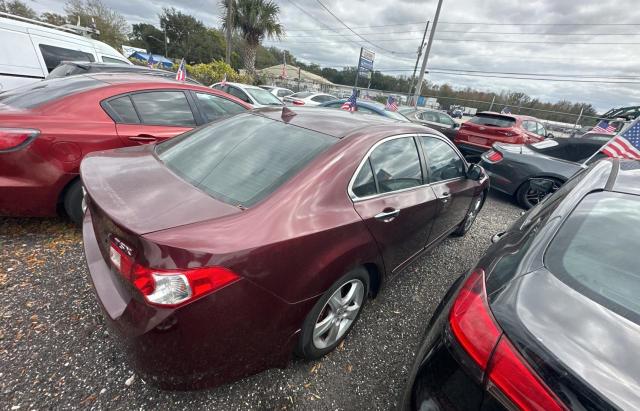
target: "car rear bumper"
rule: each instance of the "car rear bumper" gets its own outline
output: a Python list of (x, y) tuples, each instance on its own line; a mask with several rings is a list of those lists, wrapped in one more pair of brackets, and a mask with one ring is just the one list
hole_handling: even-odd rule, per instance
[(147, 304), (137, 290), (117, 274), (105, 261), (100, 251), (94, 231), (90, 212), (86, 213), (83, 225), (84, 249), (91, 280), (106, 321), (117, 343), (126, 353), (128, 360), (141, 377), (166, 389), (194, 389), (216, 386), (269, 368), (286, 366), (296, 342), (302, 321), (316, 300), (290, 305), (246, 279), (241, 279), (207, 296), (179, 308), (161, 308)]

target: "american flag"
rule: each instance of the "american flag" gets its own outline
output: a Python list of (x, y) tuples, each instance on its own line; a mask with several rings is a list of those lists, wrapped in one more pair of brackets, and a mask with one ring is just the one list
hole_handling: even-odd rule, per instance
[(386, 103), (385, 109), (391, 111), (397, 111), (398, 107), (397, 101), (395, 97), (393, 96), (389, 96)]
[(186, 79), (186, 70), (184, 58), (183, 57), (180, 64), (176, 74), (176, 80), (179, 81), (185, 81)]
[(283, 55), (283, 63), (282, 67), (281, 76), (284, 80), (285, 79), (289, 76), (287, 74), (286, 57), (286, 51)]
[(153, 59), (153, 56), (150, 52), (149, 55), (147, 62), (147, 66), (150, 68), (154, 68), (154, 66), (157, 62)]
[(342, 104), (341, 109), (346, 110), (352, 112), (357, 110), (357, 95), (356, 97), (357, 92), (355, 88), (352, 94), (346, 102)]
[(640, 118), (637, 118), (626, 130), (612, 138), (609, 142), (602, 147), (600, 151), (611, 157), (640, 160)]
[(225, 72), (223, 79), (220, 84), (222, 86), (226, 86), (227, 82), (227, 76)]
[(615, 127), (605, 120), (602, 120), (598, 122), (598, 124), (589, 132), (592, 133), (611, 134), (615, 134), (616, 129), (615, 128)]

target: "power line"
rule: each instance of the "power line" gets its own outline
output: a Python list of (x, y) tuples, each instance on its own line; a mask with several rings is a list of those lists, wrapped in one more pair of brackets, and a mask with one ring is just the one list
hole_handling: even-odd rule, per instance
[[(468, 39), (467, 39), (437, 38), (434, 41), (447, 42), (463, 42), (486, 43), (526, 44), (546, 44), (569, 45), (640, 45), (640, 42), (576, 42), (542, 41), (523, 41), (501, 40)], [(296, 42), (296, 44), (324, 44), (330, 41), (334, 43), (348, 42), (352, 42), (355, 40), (348, 40), (344, 41), (340, 40), (324, 40), (326, 41)], [(375, 39), (379, 42), (387, 42), (410, 41), (419, 40), (419, 38), (411, 37), (413, 38)], [(367, 40), (366, 42), (391, 53), (397, 53), (397, 52), (386, 49)], [(286, 37), (281, 41), (287, 41)]]
[(316, 0), (317, 3), (326, 11), (345, 27), (355, 35), (357, 36), (367, 43), (382, 50), (386, 51), (392, 54), (396, 54), (396, 52), (385, 48), (370, 41), (365, 38), (353, 30), (321, 2), (320, 0)]
[[(381, 25), (357, 26), (350, 27), (354, 29), (365, 28), (371, 28), (388, 27), (399, 26), (416, 25), (418, 24), (423, 25), (424, 21), (420, 22), (391, 24)], [(345, 30), (345, 28), (339, 27), (334, 28), (320, 29), (297, 28), (291, 29), (287, 29), (288, 32), (303, 31), (316, 31), (333, 30), (331, 31), (340, 30)]]
[(516, 79), (523, 80), (541, 81), (562, 82), (585, 83), (597, 83), (604, 84), (602, 83), (613, 84), (640, 84), (640, 81), (620, 81), (598, 80), (569, 79), (567, 78), (562, 79), (554, 78), (549, 78), (510, 76), (504, 76), (483, 74), (450, 72), (444, 71), (430, 70), (429, 74), (441, 74), (459, 76), (479, 77), (486, 78)]
[[(485, 31), (444, 30), (438, 30), (438, 33), (449, 33), (472, 34), (510, 35), (529, 35), (552, 36), (638, 36), (640, 33), (565, 33), (553, 32), (549, 33), (535, 32), (507, 32)], [(375, 32), (369, 33), (360, 33), (362, 34), (381, 35), (396, 34), (421, 33), (421, 30), (409, 30), (407, 31)], [(287, 36), (287, 38), (316, 38), (319, 36), (318, 35), (299, 35)], [(336, 37), (353, 36), (352, 34), (326, 34), (322, 37)]]

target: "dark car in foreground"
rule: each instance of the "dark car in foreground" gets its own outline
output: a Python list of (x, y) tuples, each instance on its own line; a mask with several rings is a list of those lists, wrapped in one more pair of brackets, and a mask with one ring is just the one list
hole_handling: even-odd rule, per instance
[(463, 153), (470, 155), (479, 155), (490, 149), (494, 143), (524, 144), (529, 144), (541, 141), (548, 137), (549, 134), (544, 126), (538, 119), (528, 116), (496, 113), (492, 112), (480, 112), (468, 121), (463, 123), (455, 137), (454, 142)]
[(417, 109), (413, 111), (407, 111), (403, 113), (409, 120), (416, 123), (425, 125), (441, 132), (448, 138), (453, 141), (460, 126), (453, 118), (446, 113), (437, 110), (425, 109)]
[(66, 215), (79, 224), (82, 220), (82, 188), (79, 176), (79, 168), (82, 158), (90, 152), (162, 141), (192, 129), (199, 125), (248, 110), (251, 106), (227, 94), (201, 86), (154, 77), (118, 74), (96, 74), (92, 75), (77, 75), (35, 83), (0, 94), (0, 216), (45, 216)]
[[(46, 80), (84, 74), (94, 74), (101, 73), (143, 75), (152, 76), (174, 80), (177, 73), (166, 70), (158, 69), (154, 69), (144, 66), (130, 65), (119, 63), (81, 62), (69, 61), (62, 61), (56, 68), (52, 70), (46, 78)], [(203, 85), (187, 75), (186, 82), (192, 84)]]
[(508, 195), (514, 196), (520, 206), (527, 209), (539, 203), (547, 195), (554, 192), (566, 181), (585, 166), (586, 161), (592, 162), (605, 157), (603, 154), (595, 154), (605, 143), (599, 139), (581, 138), (562, 138), (545, 140), (537, 143), (526, 145), (494, 144), (492, 150), (485, 152), (481, 157), (480, 165), (486, 170), (491, 179), (491, 187)]
[[(398, 112), (386, 110), (384, 104), (372, 101), (357, 100), (357, 109), (358, 113), (370, 114), (377, 115), (404, 122), (409, 122), (408, 118)], [(338, 100), (334, 100), (321, 104), (320, 107), (340, 109), (347, 99), (340, 99)]]
[(311, 108), (263, 108), (213, 123), (161, 144), (95, 153), (85, 158), (80, 169), (87, 193), (88, 210), (83, 225), (84, 248), (91, 278), (106, 319), (138, 372), (146, 379), (167, 388), (195, 388), (220, 384), (272, 367), (284, 367), (294, 350), (304, 358), (317, 359), (337, 347), (355, 322), (367, 298), (410, 263), (450, 234), (463, 235), (469, 230), (486, 197), (488, 179), (478, 165), (468, 165), (450, 142), (424, 127), (357, 115), (346, 111)]
[(417, 354), (402, 401), (402, 409), (423, 410), (483, 410), (502, 409), (551, 410), (640, 409), (640, 318), (638, 261), (640, 213), (640, 161), (604, 160), (581, 172), (554, 194), (516, 221), (508, 231), (494, 237), (495, 242), (472, 270), (454, 283), (436, 310)]

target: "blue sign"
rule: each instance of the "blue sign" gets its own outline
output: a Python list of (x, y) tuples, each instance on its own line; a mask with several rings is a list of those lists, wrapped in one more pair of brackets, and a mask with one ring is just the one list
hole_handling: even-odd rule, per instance
[(373, 61), (367, 60), (363, 58), (361, 58), (359, 64), (359, 68), (371, 71), (373, 70)]

